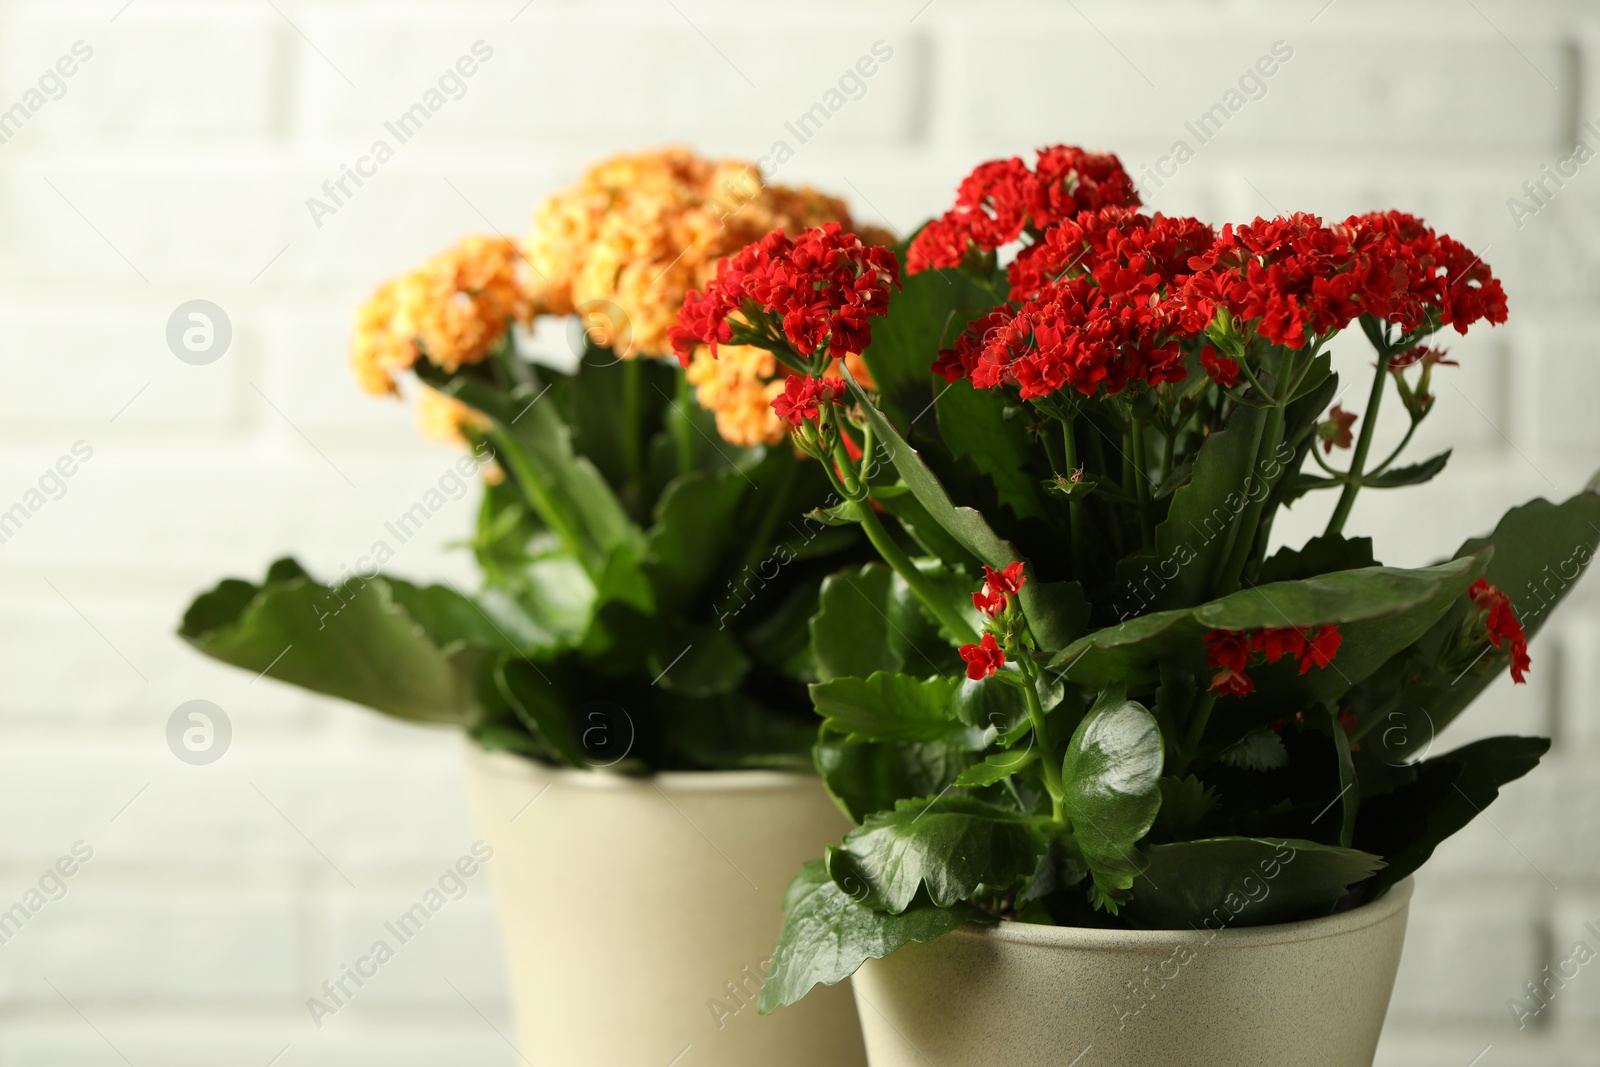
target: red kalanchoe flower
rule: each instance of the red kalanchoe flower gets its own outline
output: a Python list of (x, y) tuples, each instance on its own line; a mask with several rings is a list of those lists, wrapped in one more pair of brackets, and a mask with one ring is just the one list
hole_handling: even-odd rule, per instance
[(1490, 643), (1496, 648), (1509, 650), (1511, 673), (1514, 684), (1525, 684), (1525, 673), (1531, 665), (1525, 631), (1517, 617), (1509, 596), (1483, 579), (1479, 579), (1468, 591), (1474, 605), (1485, 613), (1483, 620)]
[(1033, 399), (1070, 387), (1087, 396), (1104, 387), (1107, 393), (1119, 392), (1133, 379), (1155, 384), (1181, 381), (1188, 375), (1179, 341), (1197, 335), (1207, 324), (1180, 298), (1179, 273), (1195, 253), (1209, 246), (1211, 231), (1193, 220), (1140, 216), (1122, 208), (1108, 208), (1061, 221), (1010, 267), (1011, 301), (972, 322), (950, 350), (942, 351), (933, 368), (949, 381), (967, 377), (977, 389), (1016, 384), (1022, 399)]
[(1225, 668), (1232, 673), (1242, 673), (1248, 665), (1253, 651), (1251, 639), (1247, 631), (1212, 630), (1204, 638), (1207, 649), (1208, 664), (1214, 668)]
[(1299, 656), (1306, 646), (1306, 636), (1300, 629), (1292, 627), (1268, 628), (1255, 632), (1250, 641), (1250, 650), (1263, 655), (1267, 663), (1274, 663), (1286, 655)]
[(910, 244), (907, 257), (907, 272), (913, 274), (929, 269), (958, 267), (972, 246), (985, 253), (1018, 239), (1027, 230), (1035, 237), (1059, 221), (1083, 211), (1096, 211), (1105, 207), (1138, 208), (1140, 201), (1132, 181), (1114, 155), (1093, 153), (1071, 146), (1053, 146), (1038, 151), (1036, 167), (1031, 170), (1018, 158), (989, 161), (978, 166), (960, 183), (954, 208), (927, 225)]
[(1307, 634), (1302, 649), (1299, 653), (1299, 674), (1305, 675), (1311, 667), (1326, 668), (1332, 661), (1342, 643), (1342, 637), (1336, 624), (1329, 624), (1321, 627), (1314, 636)]
[(1461, 334), (1482, 318), (1494, 325), (1506, 321), (1505, 290), (1480, 257), (1450, 236), (1436, 233), (1416, 217), (1396, 210), (1350, 217), (1344, 226), (1353, 234), (1360, 261), (1365, 310), (1409, 334), (1428, 322), (1452, 326)]
[(1211, 345), (1206, 345), (1202, 350), (1200, 359), (1202, 367), (1211, 380), (1224, 388), (1232, 388), (1239, 382), (1240, 366), (1238, 362), (1228, 357), (1218, 355)]
[(1354, 441), (1351, 429), (1359, 416), (1343, 410), (1338, 404), (1329, 411), (1329, 420), (1319, 424), (1317, 432), (1326, 453), (1330, 453), (1334, 448), (1349, 449)]
[(1290, 656), (1298, 658), (1299, 674), (1305, 674), (1312, 666), (1327, 667), (1336, 655), (1342, 639), (1336, 624), (1327, 624), (1314, 631), (1298, 627), (1264, 628), (1253, 630), (1211, 630), (1204, 637), (1209, 667), (1220, 668), (1209, 687), (1225, 695), (1242, 696), (1254, 691), (1254, 683), (1245, 672), (1249, 667), (1262, 663), (1273, 663)]
[(972, 594), (974, 607), (979, 611), (993, 618), (1004, 612), (1008, 604), (1008, 597), (1017, 594), (1026, 580), (1023, 562), (1017, 561), (1008, 565), (1001, 571), (996, 571), (984, 565), (985, 580), (980, 590)]
[(818, 379), (791, 373), (786, 380), (783, 393), (774, 398), (771, 405), (778, 416), (794, 426), (800, 426), (805, 420), (818, 418), (821, 405), (837, 401), (844, 394), (845, 386), (841, 378), (826, 378)]
[[(825, 344), (835, 357), (863, 351), (871, 341), (871, 318), (886, 313), (891, 288), (898, 285), (898, 264), (891, 250), (864, 244), (856, 234), (844, 232), (838, 223), (829, 223), (792, 238), (777, 230), (718, 263), (717, 273), (705, 290), (688, 293), (670, 337), (681, 364), (687, 366), (696, 345), (708, 344), (714, 356), (717, 344), (730, 343), (743, 327), (753, 327), (760, 317), (778, 325), (790, 346), (802, 356), (810, 356)], [(767, 339), (760, 330), (753, 330), (754, 336), (740, 339), (758, 345)]]
[(1246, 674), (1230, 667), (1222, 670), (1214, 676), (1210, 685), (1210, 689), (1218, 691), (1221, 695), (1239, 697), (1245, 696), (1255, 691), (1255, 684)]
[(994, 674), (1005, 662), (1005, 656), (993, 634), (985, 633), (978, 644), (969, 644), (961, 646), (958, 651), (960, 656), (967, 664), (967, 677), (972, 680), (982, 680)]

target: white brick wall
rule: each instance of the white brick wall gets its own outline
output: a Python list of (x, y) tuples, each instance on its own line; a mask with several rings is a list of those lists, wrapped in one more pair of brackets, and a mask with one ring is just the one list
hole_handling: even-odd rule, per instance
[[(350, 308), (377, 281), (468, 230), (521, 231), (537, 198), (609, 151), (684, 138), (707, 151), (761, 156), (781, 137), (798, 149), (779, 175), (849, 195), (860, 213), (904, 229), (946, 204), (956, 180), (978, 159), (1062, 140), (1116, 149), (1137, 174), (1280, 39), (1295, 51), (1247, 106), (1149, 197), (1155, 208), (1225, 219), (1298, 208), (1334, 215), (1390, 205), (1417, 211), (1483, 251), (1508, 283), (1513, 324), (1462, 343), (1418, 449), (1457, 446), (1454, 467), (1426, 490), (1363, 497), (1355, 519), (1392, 563), (1424, 563), (1526, 496), (1570, 494), (1599, 463), (1600, 163), (1587, 168), (1520, 229), (1504, 205), (1542, 166), (1567, 156), (1581, 121), (1600, 120), (1600, 13), (1580, 0), (1384, 3), (1377, 0), (1182, 0), (1136, 5), (948, 0), (790, 5), (658, 0), (439, 0), (0, 0), (0, 109), (81, 39), (94, 54), (0, 152), (0, 498), (9, 504), (78, 439), (95, 455), (0, 555), (0, 906), (17, 899), (78, 839), (96, 850), (68, 888), (0, 951), (0, 1067), (207, 1062), (511, 1064), (517, 1057), (483, 1020), (506, 1027), (495, 923), (481, 884), (319, 1032), (302, 1003), (399, 903), (415, 897), (471, 840), (453, 740), (239, 674), (194, 656), (170, 634), (190, 594), (226, 573), (254, 574), (283, 550), (327, 571), (359, 555), (450, 459), (415, 440), (406, 411), (357, 394), (341, 358)], [(1590, 1064), (1600, 1031), (1600, 975), (1584, 969), (1528, 1030), (1518, 1031), (1504, 1003), (1600, 919), (1600, 792), (1589, 769), (1600, 750), (1600, 588), (1585, 588), (1535, 648), (1534, 686), (1497, 686), (1459, 729), (1459, 741), (1501, 730), (1555, 731), (1551, 763), (1443, 849), (1420, 883), (1404, 967), (1380, 1061), (1391, 1065)], [(315, 225), (303, 204), (480, 38), (495, 51), (454, 100), (336, 214)], [(233, 749), (209, 768), (179, 764), (163, 741), (171, 709), (198, 696), (221, 703), (234, 722)], [(162, 339), (171, 309), (199, 296), (224, 306), (236, 331), (230, 353), (206, 368), (177, 362)], [(895, 49), (861, 98), (800, 146), (784, 129), (879, 39)], [(394, 562), (400, 574), (470, 578), (466, 560), (442, 548), (472, 520), (457, 504)], [(1322, 501), (1279, 524), (1287, 541), (1321, 528)], [(1342, 365), (1358, 375), (1366, 356), (1351, 345)]]

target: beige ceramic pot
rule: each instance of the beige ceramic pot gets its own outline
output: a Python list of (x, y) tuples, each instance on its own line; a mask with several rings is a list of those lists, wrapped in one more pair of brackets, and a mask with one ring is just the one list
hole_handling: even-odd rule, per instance
[(850, 826), (813, 777), (773, 772), (667, 773), (637, 780), (602, 771), (555, 770), (505, 753), (485, 753), (473, 746), (468, 753), (468, 784), (478, 831), (495, 852), (487, 865), (501, 920), (521, 1056), (540, 1067), (863, 1067), (865, 1059), (854, 1005), (847, 987), (818, 990), (800, 1005), (760, 1018), (755, 1000), (782, 921), (782, 894), (794, 872), (840, 838)]
[(1371, 1067), (1402, 949), (1412, 883), (1407, 879), (1375, 902), (1339, 915), (1286, 925), (1207, 931), (1105, 931), (1012, 923), (961, 929), (930, 943), (909, 945), (881, 960), (870, 961), (852, 978), (872, 1067), (988, 1067), (1153, 1067)]

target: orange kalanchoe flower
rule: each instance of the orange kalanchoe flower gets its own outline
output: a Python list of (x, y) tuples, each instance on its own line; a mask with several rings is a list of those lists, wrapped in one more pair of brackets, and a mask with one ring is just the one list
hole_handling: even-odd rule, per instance
[(718, 261), (776, 229), (792, 234), (830, 221), (852, 226), (844, 202), (808, 189), (765, 184), (758, 167), (740, 160), (709, 161), (680, 146), (658, 151), (618, 156), (592, 167), (574, 185), (550, 198), (537, 210), (525, 246), (533, 271), (533, 294), (539, 313), (561, 315), (601, 308), (600, 316), (621, 320), (611, 325), (629, 341), (617, 354), (626, 358), (639, 355), (664, 356), (672, 352), (667, 336), (686, 294), (709, 283)]
[[(687, 381), (697, 389), (697, 401), (715, 416), (719, 434), (730, 443), (742, 447), (776, 444), (786, 436), (790, 425), (773, 410), (772, 403), (785, 389), (785, 373), (770, 351), (748, 346), (720, 345), (717, 358), (712, 357), (708, 346), (698, 346), (686, 373)], [(875, 384), (862, 358), (856, 354), (848, 354), (842, 362), (865, 388), (875, 388)], [(837, 359), (828, 373), (834, 376), (840, 375)]]
[(484, 359), (512, 322), (529, 320), (532, 308), (519, 266), (520, 254), (511, 240), (473, 235), (429, 259), (412, 272), (382, 285), (357, 314), (357, 328), (351, 344), (351, 359), (359, 384), (374, 395), (398, 395), (395, 375), (411, 368), (420, 357), (448, 372)]

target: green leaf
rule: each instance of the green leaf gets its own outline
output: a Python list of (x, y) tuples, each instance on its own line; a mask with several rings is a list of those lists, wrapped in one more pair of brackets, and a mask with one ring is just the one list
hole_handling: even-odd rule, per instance
[(1071, 681), (1098, 690), (1120, 682), (1132, 687), (1156, 683), (1163, 660), (1184, 665), (1198, 674), (1206, 670), (1203, 636), (1212, 628), (1236, 630), (1290, 626), (1308, 627), (1338, 622), (1344, 639), (1333, 666), (1298, 677), (1289, 670), (1290, 697), (1330, 700), (1378, 668), (1394, 651), (1407, 645), (1431, 626), (1482, 572), (1487, 560), (1479, 554), (1424, 569), (1367, 568), (1254, 587), (1199, 606), (1141, 616), (1086, 636), (1057, 654), (1052, 665)]
[(977, 681), (963, 676), (950, 704), (950, 713), (960, 721), (972, 727), (992, 728), (1001, 733), (1008, 733), (1028, 720), (1029, 713), (1024, 689), (1008, 683), (1004, 678), (996, 676)]
[(1263, 563), (1257, 576), (1257, 584), (1265, 584), (1309, 578), (1336, 571), (1368, 568), (1376, 565), (1372, 539), (1368, 537), (1347, 538), (1339, 534), (1325, 534), (1313, 537), (1300, 549), (1282, 548)]
[(1270, 729), (1258, 727), (1221, 750), (1217, 757), (1228, 765), (1248, 770), (1263, 771), (1280, 768), (1289, 765), (1289, 755), (1280, 736)]
[(982, 886), (1002, 891), (1033, 872), (1046, 841), (1037, 819), (967, 797), (948, 795), (941, 798), (916, 798), (898, 802), (892, 811), (874, 813), (846, 836), (840, 849), (830, 850), (828, 868), (835, 881), (860, 903), (877, 910), (899, 913), (909, 908), (923, 886), (934, 905), (949, 907), (970, 899)]
[[(1508, 511), (1489, 536), (1467, 540), (1457, 551), (1457, 557), (1477, 553), (1492, 545), (1494, 551), (1482, 576), (1509, 596), (1528, 637), (1532, 640), (1584, 573), (1600, 544), (1600, 494), (1594, 490), (1599, 474), (1585, 490), (1558, 505), (1540, 498)], [(1500, 674), (1499, 670), (1459, 678), (1437, 702), (1430, 702), (1428, 709), (1435, 730), (1443, 729)]]
[(750, 670), (751, 662), (729, 630), (705, 625), (680, 629), (670, 634), (662, 634), (659, 646), (648, 658), (648, 670), (654, 674), (653, 683), (668, 691), (690, 697), (703, 698), (730, 693), (737, 689)]
[(726, 569), (727, 556), (737, 547), (743, 547), (743, 532), (733, 520), (751, 487), (742, 471), (724, 470), (713, 472), (693, 472), (669, 484), (657, 506), (654, 526), (649, 531), (644, 566), (656, 588), (663, 609), (694, 607), (704, 599), (704, 586), (713, 575)]
[(874, 322), (872, 342), (862, 354), (876, 384), (883, 410), (910, 432), (927, 413), (935, 400), (935, 376), (931, 368), (939, 350), (972, 319), (988, 312), (999, 300), (965, 271), (936, 270), (909, 275), (904, 272), (904, 245), (896, 250), (902, 265), (901, 288), (892, 295), (886, 315)]
[(528, 385), (504, 395), (485, 383), (457, 375), (442, 389), (491, 419), (491, 435), (510, 476), (521, 485), (546, 526), (565, 535), (591, 575), (600, 573), (608, 553), (617, 546), (643, 547), (643, 532), (632, 522), (609, 485), (591, 461), (574, 450), (570, 430), (554, 403), (541, 403), (543, 392)]
[(1151, 846), (1144, 851), (1145, 866), (1135, 883), (1133, 899), (1125, 910), (1130, 921), (1141, 927), (1179, 930), (1202, 927), (1210, 930), (1267, 925), (1327, 914), (1350, 887), (1383, 867), (1383, 860), (1369, 853), (1296, 839), (1225, 837)]
[(1451, 450), (1447, 450), (1417, 464), (1391, 468), (1381, 474), (1364, 476), (1362, 480), (1362, 486), (1370, 488), (1383, 488), (1400, 487), (1421, 484), (1431, 480), (1444, 469), (1451, 455)]
[(899, 671), (903, 662), (890, 646), (886, 612), (893, 571), (880, 563), (869, 563), (857, 571), (840, 572), (825, 579), (820, 592), (817, 612), (811, 620), (810, 629), (819, 678), (824, 682), (839, 677), (865, 677), (877, 671)]
[(854, 740), (823, 730), (814, 748), (814, 763), (833, 801), (857, 825), (874, 812), (889, 810), (900, 800), (944, 793), (979, 758), (966, 747), (937, 742), (917, 743)]
[(930, 941), (970, 921), (984, 921), (983, 913), (966, 905), (942, 909), (924, 902), (899, 914), (886, 914), (853, 901), (829, 876), (821, 860), (808, 861), (791, 882), (784, 897), (784, 922), (761, 990), (759, 1011), (764, 1015), (800, 1000), (817, 984), (832, 985), (850, 976), (867, 960), (885, 957), (908, 943)]
[(1342, 847), (1350, 847), (1353, 842), (1354, 831), (1361, 800), (1360, 787), (1353, 761), (1350, 741), (1336, 708), (1329, 706), (1327, 710), (1330, 731), (1333, 737), (1339, 770), (1341, 818), (1338, 842)]
[[(915, 498), (949, 535), (984, 564), (997, 570), (1022, 559), (1014, 545), (995, 534), (979, 511), (968, 507), (956, 507), (934, 473), (896, 431), (852, 377), (848, 386), (889, 458)], [(1048, 651), (1059, 647), (1076, 635), (1088, 618), (1087, 606), (1078, 583), (1060, 582), (1043, 585), (1032, 574), (1018, 595), (1038, 646)]]
[(967, 726), (950, 716), (950, 703), (960, 681), (954, 678), (918, 679), (912, 676), (879, 671), (866, 678), (842, 677), (809, 686), (814, 707), (824, 718), (826, 728), (854, 737), (871, 740), (964, 742), (977, 750), (986, 744), (985, 731)]
[(499, 692), (531, 734), (543, 741), (571, 766), (586, 765), (586, 754), (574, 730), (563, 687), (554, 684), (537, 664), (524, 660), (502, 657), (494, 669), (494, 679)]
[[(479, 715), (475, 681), (485, 645), (505, 650), (505, 642), (470, 601), (444, 586), (416, 587), (395, 579), (355, 579), (334, 590), (299, 575), (259, 587), (231, 579), (197, 599), (186, 614), (179, 634), (204, 654), (254, 673), (361, 704), (405, 720), (469, 724)], [(304, 575), (302, 570), (275, 565), (273, 573)]]
[(991, 755), (982, 763), (975, 764), (960, 775), (955, 782), (956, 787), (979, 788), (995, 784), (1019, 772), (1034, 763), (1038, 757), (1037, 750), (1031, 747), (1020, 752), (1008, 751)]
[(958, 380), (939, 392), (936, 404), (940, 436), (954, 457), (967, 457), (992, 482), (1000, 504), (1009, 507), (1018, 518), (1047, 518), (1040, 482), (1031, 470), (1038, 461), (1039, 451), (1026, 429), (1027, 418), (1000, 389), (977, 390), (967, 380)]
[(1181, 778), (1163, 777), (1159, 782), (1162, 798), (1161, 806), (1151, 833), (1168, 839), (1190, 837), (1216, 804), (1216, 795), (1193, 774)]
[[(1271, 484), (1254, 467), (1266, 412), (1260, 409), (1240, 408), (1229, 418), (1226, 428), (1207, 436), (1198, 453), (1189, 482), (1175, 491), (1166, 519), (1157, 525), (1155, 551), (1132, 556), (1117, 565), (1118, 587), (1132, 590), (1136, 578), (1144, 574), (1146, 567), (1155, 567), (1163, 581), (1147, 602), (1141, 598), (1140, 611), (1160, 610), (1204, 600), (1229, 554), (1240, 517), (1252, 498), (1266, 494)], [(1128, 594), (1118, 598), (1128, 602)]]
[(1064, 812), (1072, 826), (1074, 839), (1090, 869), (1101, 896), (1111, 907), (1132, 886), (1136, 865), (1134, 847), (1152, 826), (1161, 805), (1160, 779), (1163, 763), (1163, 745), (1156, 719), (1140, 704), (1122, 697), (1120, 690), (1104, 692), (1075, 730), (1063, 762)]
[(1462, 828), (1498, 797), (1500, 788), (1531, 771), (1550, 747), (1548, 739), (1527, 737), (1495, 737), (1484, 739), (1415, 765), (1413, 781), (1394, 790), (1371, 798), (1363, 804), (1356, 821), (1354, 839), (1361, 848), (1381, 853), (1390, 864), (1376, 879), (1375, 890), (1394, 884), (1422, 866), (1441, 842)]

